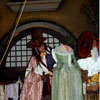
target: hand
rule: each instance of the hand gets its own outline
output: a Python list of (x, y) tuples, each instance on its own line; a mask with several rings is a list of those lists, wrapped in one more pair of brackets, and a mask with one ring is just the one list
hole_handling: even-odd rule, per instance
[(51, 77), (53, 73), (51, 72), (49, 72), (49, 74)]

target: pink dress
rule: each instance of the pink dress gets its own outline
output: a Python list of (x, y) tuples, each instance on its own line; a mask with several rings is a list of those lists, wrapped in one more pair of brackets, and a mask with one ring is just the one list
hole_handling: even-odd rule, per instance
[[(28, 67), (26, 70), (31, 68), (31, 71), (29, 72), (24, 81), (24, 82), (21, 92), (20, 96), (20, 100), (41, 100), (42, 98), (42, 93), (43, 85), (43, 81), (41, 80), (41, 76), (38, 74), (34, 73), (34, 71), (33, 71), (35, 68), (36, 66), (37, 68), (36, 58), (34, 57), (33, 56), (30, 60)], [(32, 67), (33, 69), (32, 71)]]

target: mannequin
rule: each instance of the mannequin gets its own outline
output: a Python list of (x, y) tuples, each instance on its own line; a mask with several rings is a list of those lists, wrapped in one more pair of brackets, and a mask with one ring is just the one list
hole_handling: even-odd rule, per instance
[(75, 58), (74, 53), (72, 48), (66, 45), (62, 45), (55, 48), (55, 53), (57, 60), (57, 66), (53, 72), (52, 83), (52, 100), (83, 100), (82, 89), (82, 84), (80, 70)]

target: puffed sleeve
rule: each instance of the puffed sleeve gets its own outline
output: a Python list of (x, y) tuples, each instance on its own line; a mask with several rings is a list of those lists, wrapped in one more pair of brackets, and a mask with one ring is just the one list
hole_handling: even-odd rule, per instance
[(29, 63), (27, 69), (26, 67), (25, 78), (27, 76), (32, 69), (33, 67), (33, 70), (37, 67), (36, 58), (32, 56)]

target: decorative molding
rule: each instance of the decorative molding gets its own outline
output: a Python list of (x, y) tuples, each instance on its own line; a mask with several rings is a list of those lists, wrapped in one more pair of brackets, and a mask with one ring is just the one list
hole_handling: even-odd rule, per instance
[[(59, 6), (62, 0), (29, 0), (31, 1), (27, 1), (24, 9), (24, 12), (28, 12), (37, 11), (43, 11), (52, 10), (56, 10)], [(17, 12), (18, 11), (21, 4), (21, 2), (8, 2), (7, 5), (13, 12)], [(22, 3), (23, 5), (23, 2)]]
[[(30, 23), (29, 23), (22, 25), (18, 27), (17, 28), (15, 33), (17, 33), (17, 35), (22, 31), (30, 28), (34, 28), (38, 27), (47, 28), (55, 31), (60, 33), (61, 35), (65, 37), (69, 34), (70, 34), (70, 33), (66, 31), (66, 30), (59, 26), (51, 23), (45, 22), (32, 22)], [(15, 34), (15, 36), (16, 36), (16, 35)]]

